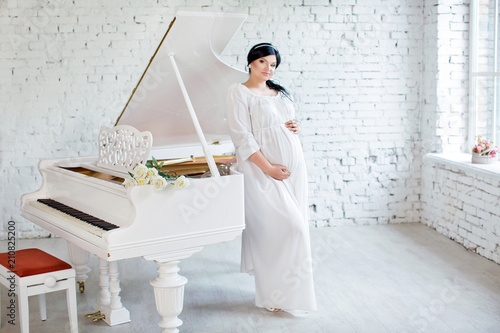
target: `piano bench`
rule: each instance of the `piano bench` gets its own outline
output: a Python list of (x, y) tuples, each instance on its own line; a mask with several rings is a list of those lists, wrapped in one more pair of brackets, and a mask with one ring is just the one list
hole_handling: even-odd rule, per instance
[[(47, 319), (46, 313), (45, 294), (51, 292), (62, 290), (66, 290), (66, 295), (70, 324), (70, 333), (77, 333), (78, 331), (75, 277), (75, 270), (67, 263), (39, 249), (32, 248), (4, 253), (0, 253), (0, 283), (4, 285), (8, 290), (7, 294), (9, 299), (6, 305), (0, 306), (0, 309), (8, 309), (6, 314), (0, 314), (0, 328), (2, 316), (7, 319), (10, 324), (15, 324), (20, 323), (20, 333), (29, 333), (29, 310), (28, 297), (34, 295), (39, 295), (40, 316), (43, 321)], [(16, 313), (16, 307), (14, 294), (18, 296), (17, 301), (18, 316)]]

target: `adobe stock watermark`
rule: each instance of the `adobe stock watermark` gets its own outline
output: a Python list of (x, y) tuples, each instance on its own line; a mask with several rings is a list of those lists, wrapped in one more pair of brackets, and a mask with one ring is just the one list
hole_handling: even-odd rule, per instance
[(8, 259), (7, 263), (9, 271), (7, 272), (8, 274), (7, 281), (9, 281), (8, 289), (7, 293), (8, 299), (7, 311), (6, 312), (7, 322), (12, 325), (15, 325), (16, 321), (16, 286), (17, 288), (15, 275), (13, 271), (15, 271), (16, 259), (16, 226), (14, 221), (8, 221), (7, 230), (7, 247)]
[[(430, 324), (438, 319), (446, 310), (448, 306), (456, 301), (460, 295), (461, 289), (460, 284), (462, 282), (459, 277), (455, 277), (453, 281), (446, 279), (444, 282), (445, 285), (436, 298), (432, 299), (427, 306), (422, 308), (416, 313), (410, 317), (411, 322), (415, 327), (419, 333), (434, 331), (430, 330)], [(406, 331), (401, 333), (407, 333)]]
[(146, 100), (150, 92), (155, 90), (167, 79), (171, 79), (173, 74), (169, 70), (171, 67), (170, 60), (168, 56), (164, 56), (164, 57), (154, 60), (154, 66), (150, 67), (147, 72), (142, 79), (135, 92), (130, 102), (129, 106), (132, 108), (138, 107), (140, 103)]
[(247, 316), (245, 320), (239, 322), (238, 326), (234, 329), (236, 329), (235, 333), (253, 333), (255, 332), (255, 328), (261, 327), (264, 323), (264, 318), (260, 316)]

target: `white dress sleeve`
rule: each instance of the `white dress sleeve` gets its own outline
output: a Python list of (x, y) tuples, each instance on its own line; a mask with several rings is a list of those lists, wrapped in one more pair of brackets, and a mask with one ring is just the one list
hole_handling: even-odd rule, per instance
[(255, 139), (255, 138), (252, 132), (251, 122), (248, 101), (248, 96), (245, 95), (237, 85), (234, 85), (229, 93), (227, 100), (227, 116), (231, 138), (240, 158), (244, 161), (261, 148)]

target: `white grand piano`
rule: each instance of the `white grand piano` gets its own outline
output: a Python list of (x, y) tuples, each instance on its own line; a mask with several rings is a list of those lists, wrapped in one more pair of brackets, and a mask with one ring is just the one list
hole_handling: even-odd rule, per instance
[[(101, 130), (99, 137), (99, 156), (40, 161), (39, 166), (44, 181), (39, 191), (22, 196), (22, 216), (58, 236), (67, 239), (70, 258), (76, 270), (82, 293), (88, 271), (89, 252), (99, 257), (100, 282), (100, 296), (96, 303), (97, 316), (110, 325), (122, 324), (130, 321), (130, 314), (121, 302), (117, 262), (122, 259), (140, 257), (158, 263), (158, 276), (151, 281), (154, 291), (157, 309), (162, 318), (159, 324), (164, 333), (177, 332), (182, 322), (177, 316), (182, 312), (184, 289), (187, 279), (179, 275), (178, 262), (201, 250), (204, 245), (231, 240), (240, 234), (244, 228), (243, 176), (234, 171), (219, 173), (223, 166), (212, 155), (225, 155), (233, 151), (225, 118), (225, 101), (228, 89), (232, 83), (245, 81), (246, 74), (230, 67), (220, 61), (219, 56), (246, 18), (245, 14), (179, 12), (166, 33), (123, 111), (114, 128)], [(122, 181), (137, 163), (144, 162), (152, 156), (159, 160), (168, 160), (202, 156), (206, 163), (186, 162), (168, 166), (188, 175), (191, 186), (178, 191), (171, 187), (156, 193), (151, 185), (124, 188)]]

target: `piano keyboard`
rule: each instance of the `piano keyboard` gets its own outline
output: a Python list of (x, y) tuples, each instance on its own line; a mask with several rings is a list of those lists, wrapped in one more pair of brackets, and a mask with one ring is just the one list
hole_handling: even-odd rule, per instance
[(39, 200), (30, 202), (31, 205), (51, 214), (63, 219), (67, 222), (87, 231), (97, 236), (102, 237), (102, 234), (109, 231), (120, 227), (113, 224), (73, 208), (51, 199), (37, 199)]

